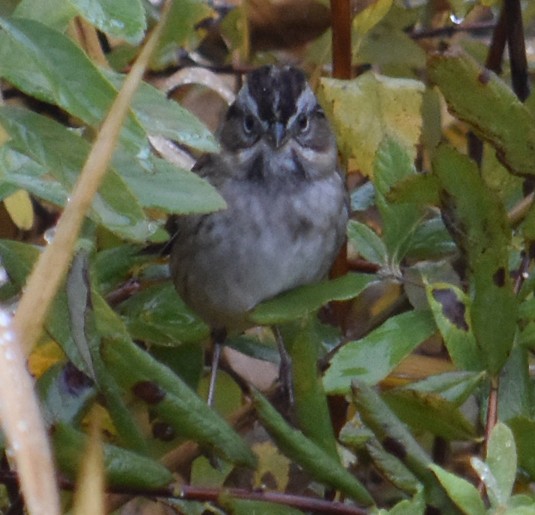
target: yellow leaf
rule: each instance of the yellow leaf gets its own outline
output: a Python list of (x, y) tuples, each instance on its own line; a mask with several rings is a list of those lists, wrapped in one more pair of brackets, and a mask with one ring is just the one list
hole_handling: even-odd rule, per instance
[(4, 199), (5, 206), (11, 218), (18, 228), (24, 230), (28, 230), (32, 228), (34, 221), (34, 217), (33, 208), (29, 194), (24, 190), (19, 190)]
[(421, 109), (424, 86), (420, 81), (382, 76), (369, 72), (349, 81), (325, 78), (321, 80), (319, 94), (323, 105), (332, 120), (340, 150), (346, 159), (352, 159), (357, 163), (359, 171), (370, 177), (373, 173), (373, 165), (379, 144), (387, 137), (393, 137), (403, 145), (414, 160), (416, 153), (416, 146), (419, 141), (422, 125)]
[(59, 361), (64, 359), (65, 357), (63, 352), (56, 342), (50, 340), (38, 345), (28, 358), (28, 367), (30, 372), (33, 376), (38, 378), (45, 373), (48, 369)]
[(275, 489), (285, 491), (289, 478), (289, 473), (290, 461), (283, 455), (279, 451), (271, 442), (264, 442), (253, 445), (253, 451), (258, 457), (258, 466), (255, 472), (254, 479), (254, 486), (260, 488), (266, 486), (271, 489)]
[(355, 16), (353, 23), (353, 27), (357, 32), (359, 39), (367, 33), (386, 16), (392, 5), (393, 0), (375, 0), (369, 5)]

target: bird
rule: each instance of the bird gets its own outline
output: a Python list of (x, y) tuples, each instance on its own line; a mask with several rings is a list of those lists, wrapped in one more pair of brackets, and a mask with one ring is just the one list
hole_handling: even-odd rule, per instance
[[(202, 155), (192, 170), (213, 185), (226, 202), (226, 209), (201, 215), (176, 216), (170, 260), (170, 271), (176, 290), (184, 302), (210, 326), (215, 343), (213, 361), (218, 362), (222, 344), (228, 332), (239, 332), (251, 325), (246, 315), (260, 303), (288, 290), (318, 281), (326, 276), (344, 241), (349, 211), (348, 194), (343, 173), (339, 166), (335, 136), (326, 115), (301, 70), (294, 66), (261, 66), (246, 75), (244, 84), (225, 114), (217, 134), (221, 151)], [(215, 378), (213, 362), (208, 403), (212, 403)]]

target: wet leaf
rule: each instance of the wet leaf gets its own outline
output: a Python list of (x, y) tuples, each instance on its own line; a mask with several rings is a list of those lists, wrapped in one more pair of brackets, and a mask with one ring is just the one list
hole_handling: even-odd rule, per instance
[(70, 2), (77, 10), (80, 15), (86, 19), (100, 30), (107, 33), (112, 36), (124, 39), (134, 44), (139, 43), (144, 34), (146, 26), (145, 13), (142, 4), (140, 0), (70, 0)]
[[(83, 166), (90, 147), (87, 142), (55, 121), (22, 108), (3, 106), (0, 110), (0, 121), (13, 139), (18, 149), (48, 169), (67, 191), (71, 190)], [(132, 194), (122, 178), (113, 171), (108, 171), (93, 204), (91, 215), (94, 219), (120, 235), (138, 241), (146, 241), (155, 230), (146, 218), (137, 200)]]
[(496, 480), (496, 489), (492, 490), (486, 489), (493, 506), (505, 506), (511, 496), (517, 472), (517, 456), (516, 447), (512, 431), (505, 424), (498, 422), (492, 431), (487, 444), (487, 451), (486, 462), (492, 474)]
[[(136, 114), (137, 118), (149, 135), (160, 135), (201, 151), (214, 152), (218, 150), (218, 143), (206, 126), (187, 110), (174, 101), (167, 98), (161, 91), (147, 83), (141, 83), (139, 88), (135, 94), (132, 103), (132, 109)], [(104, 71), (106, 78), (119, 90), (122, 85), (125, 76), (115, 73)]]
[[(4, 50), (1, 55), (6, 57), (0, 66), (0, 75), (5, 77), (23, 91), (38, 98), (57, 104), (68, 112), (95, 127), (99, 125), (111, 106), (117, 92), (85, 54), (73, 41), (63, 34), (34, 20), (18, 18), (0, 18), (0, 26), (4, 29), (2, 43)], [(123, 138), (136, 150), (147, 146), (143, 130), (131, 114), (126, 120), (122, 132)], [(20, 70), (21, 59), (25, 66), (25, 70)]]

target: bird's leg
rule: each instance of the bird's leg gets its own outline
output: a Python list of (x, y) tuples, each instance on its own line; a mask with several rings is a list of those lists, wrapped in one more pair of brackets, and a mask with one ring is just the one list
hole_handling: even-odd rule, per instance
[(226, 339), (226, 329), (216, 329), (218, 330), (213, 330), (211, 335), (213, 346), (213, 350), (211, 366), (209, 387), (207, 401), (208, 406), (213, 407), (218, 369), (223, 345)]
[(278, 326), (273, 326), (273, 329), (277, 343), (280, 357), (279, 375), (279, 379), (286, 394), (287, 394), (290, 406), (294, 406), (294, 393), (292, 377), (292, 364), (290, 355), (285, 346), (282, 334)]

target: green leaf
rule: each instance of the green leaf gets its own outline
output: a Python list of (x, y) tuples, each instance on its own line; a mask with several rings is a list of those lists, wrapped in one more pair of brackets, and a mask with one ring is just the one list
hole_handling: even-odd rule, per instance
[(422, 483), (416, 477), (398, 458), (386, 450), (374, 436), (366, 442), (365, 447), (371, 458), (375, 466), (380, 472), (387, 479), (397, 488), (409, 494), (414, 494), (422, 489)]
[(523, 416), (519, 416), (507, 422), (515, 437), (518, 460), (518, 465), (524, 469), (529, 474), (531, 478), (535, 478), (535, 448), (533, 445), (533, 436), (535, 433), (535, 420)]
[(404, 388), (389, 391), (384, 394), (383, 398), (400, 419), (406, 423), (413, 426), (416, 430), (426, 430), (447, 440), (474, 440), (477, 435), (474, 426), (466, 419), (455, 405), (437, 394)]
[(358, 254), (368, 261), (381, 265), (385, 265), (387, 262), (387, 250), (381, 238), (369, 227), (365, 224), (354, 220), (350, 220), (347, 229), (349, 242)]
[(407, 30), (419, 22), (418, 8), (407, 9), (394, 2), (387, 16), (367, 34), (359, 48), (356, 57), (357, 63), (367, 64), (372, 63), (378, 67), (385, 75), (393, 77), (418, 77), (418, 71), (426, 66), (426, 52), (410, 35)]
[(290, 325), (281, 327), (281, 332), (291, 360), (292, 381), (295, 400), (295, 410), (299, 427), (306, 437), (310, 438), (314, 443), (322, 448), (334, 458), (338, 459), (336, 442), (326, 397), (318, 370), (319, 348), (322, 343), (313, 320), (309, 317)]
[[(196, 149), (207, 152), (216, 152), (218, 148), (218, 143), (209, 130), (194, 115), (174, 101), (169, 99), (159, 90), (148, 83), (142, 82), (134, 95), (131, 107), (147, 133), (151, 135), (159, 135)], [(124, 75), (103, 70), (104, 75), (117, 89), (121, 89), (124, 79)]]
[[(92, 372), (87, 366), (86, 360), (81, 356), (72, 336), (70, 324), (66, 322), (66, 315), (69, 311), (66, 292), (63, 286), (58, 292), (48, 313), (45, 322), (45, 330), (60, 346), (67, 356), (78, 369), (91, 376)], [(11, 282), (15, 285), (18, 291), (22, 291), (28, 277), (40, 253), (39, 247), (10, 240), (0, 240), (0, 254), (2, 265), (7, 272)]]
[(103, 32), (115, 37), (124, 39), (134, 44), (140, 42), (144, 34), (146, 28), (145, 13), (142, 4), (140, 0), (68, 0), (77, 10), (79, 14)]
[(496, 196), (482, 180), (475, 163), (447, 145), (442, 145), (437, 149), (432, 163), (433, 171), (438, 177), (441, 188), (442, 212), (449, 230), (468, 262), (468, 267), (471, 274), (473, 294), (471, 309), (472, 327), (487, 368), (491, 375), (497, 374), (505, 362), (512, 347), (514, 334), (516, 329), (516, 301), (509, 272), (509, 245), (511, 241), (511, 231), (508, 225), (505, 209)]
[(501, 373), (500, 380), (500, 385), (498, 395), (498, 410), (502, 421), (507, 422), (513, 418), (524, 415), (528, 417), (532, 417), (535, 397), (535, 391), (533, 388), (533, 382), (530, 371), (531, 354), (528, 349), (519, 345), (515, 345)]
[(348, 496), (366, 505), (370, 505), (374, 502), (369, 494), (356, 478), (349, 473), (340, 463), (327, 452), (307, 438), (300, 432), (290, 427), (281, 416), (260, 393), (256, 392), (254, 396), (254, 403), (261, 422), (275, 440), (279, 448), (285, 455), (299, 464), (317, 480), (341, 491)]
[(101, 350), (106, 367), (125, 391), (131, 392), (149, 404), (151, 410), (162, 420), (172, 425), (180, 435), (198, 442), (202, 445), (212, 447), (230, 461), (252, 467), (256, 461), (255, 456), (224, 419), (211, 409), (177, 376), (168, 368), (155, 360), (146, 352), (135, 346), (132, 342), (123, 341), (110, 343), (105, 342)]
[(434, 260), (455, 254), (457, 249), (440, 216), (436, 216), (421, 223), (415, 228), (407, 254), (408, 259), (429, 260)]
[(18, 152), (12, 148), (10, 143), (6, 143), (0, 149), (0, 184), (2, 188), (0, 195), (2, 199), (17, 189), (23, 189), (36, 196), (58, 206), (62, 206), (68, 201), (68, 191), (57, 181), (48, 175), (48, 169), (26, 156)]
[(473, 392), (481, 383), (486, 376), (484, 372), (449, 372), (430, 376), (423, 380), (411, 383), (406, 386), (398, 388), (398, 390), (412, 390), (418, 392), (439, 394), (441, 397), (457, 406), (463, 404)]
[(388, 515), (424, 515), (426, 507), (424, 497), (421, 490), (411, 499), (406, 499), (399, 502), (392, 508), (388, 511)]
[(282, 323), (303, 317), (315, 311), (327, 302), (335, 300), (337, 301), (348, 300), (357, 296), (376, 278), (371, 275), (350, 273), (344, 276), (328, 281), (324, 281), (296, 288), (280, 295), (273, 299), (262, 303), (251, 312), (249, 318), (258, 324), (268, 325)]
[(112, 164), (125, 180), (140, 203), (144, 207), (161, 209), (168, 213), (177, 214), (204, 213), (226, 208), (226, 204), (214, 187), (194, 173), (178, 168), (162, 159), (152, 156), (148, 159), (141, 161), (119, 149), (112, 160)]
[[(174, 479), (172, 474), (164, 466), (153, 460), (130, 451), (110, 444), (104, 444), (103, 449), (106, 474), (106, 482), (111, 486), (123, 486), (135, 489), (145, 489), (158, 488), (169, 485)], [(57, 463), (62, 471), (74, 479), (77, 475), (79, 467), (84, 457), (84, 452), (88, 442), (88, 437), (83, 433), (64, 423), (57, 423), (53, 429), (52, 436)]]
[(437, 477), (440, 482), (447, 492), (451, 499), (455, 502), (462, 512), (468, 515), (485, 515), (486, 511), (478, 491), (471, 483), (451, 473), (446, 471), (437, 465), (431, 463), (430, 468)]
[(353, 385), (353, 399), (358, 410), (359, 415), (366, 426), (372, 431), (385, 450), (402, 462), (404, 466), (414, 474), (423, 483), (427, 503), (441, 510), (450, 508), (450, 503), (439, 486), (436, 479), (429, 469), (431, 459), (411, 434), (407, 427), (393, 413), (376, 391), (361, 381), (354, 380)]
[(200, 0), (182, 0), (179, 2), (172, 2), (171, 7), (156, 50), (151, 58), (151, 64), (154, 69), (162, 69), (169, 66), (178, 64), (177, 59), (180, 54), (180, 50), (184, 49), (188, 50), (194, 48), (199, 41), (199, 37), (196, 27), (203, 20), (211, 17), (214, 13), (204, 1)]
[(428, 173), (411, 173), (406, 175), (391, 186), (390, 190), (387, 190), (386, 200), (399, 203), (414, 203), (422, 206), (429, 205), (437, 205), (439, 201), (439, 186), (437, 178), (433, 175)]
[(480, 370), (483, 366), (481, 353), (472, 330), (472, 325), (470, 317), (470, 300), (461, 290), (452, 284), (444, 283), (435, 283), (430, 285), (426, 283), (425, 287), (428, 301), (433, 313), (434, 318), (443, 338), (449, 354), (456, 367), (461, 370)]
[(516, 447), (512, 431), (505, 424), (498, 422), (492, 431), (487, 446), (487, 451), (486, 462), (492, 474), (496, 480), (496, 489), (492, 490), (486, 489), (493, 506), (505, 506), (511, 496), (516, 477), (517, 467), (517, 458)]
[(345, 393), (349, 392), (352, 380), (357, 378), (368, 384), (375, 384), (386, 377), (394, 368), (420, 344), (428, 338), (437, 330), (430, 313), (426, 311), (412, 311), (400, 315), (394, 316), (389, 319), (379, 327), (360, 340), (350, 342), (345, 345), (335, 354), (324, 377), (324, 387), (328, 393)]
[(29, 18), (38, 21), (58, 30), (62, 31), (67, 28), (68, 23), (76, 14), (76, 10), (69, 1), (61, 0), (48, 0), (44, 2), (41, 0), (21, 0), (17, 6), (13, 14), (18, 17), (25, 18)]
[[(0, 74), (26, 93), (56, 104), (75, 116), (96, 127), (102, 122), (117, 93), (114, 87), (104, 77), (87, 56), (71, 39), (59, 32), (33, 20), (18, 18), (4, 19), (0, 18), (0, 26), (10, 38), (9, 50), (11, 57), (0, 66)], [(135, 149), (148, 149), (144, 133), (138, 122), (131, 114), (125, 121), (121, 136)], [(20, 69), (21, 59), (28, 68), (21, 73)]]
[(388, 252), (390, 259), (397, 263), (401, 262), (410, 247), (412, 236), (418, 223), (423, 215), (419, 205), (411, 203), (393, 204), (387, 200), (388, 193), (392, 187), (400, 181), (415, 174), (414, 168), (411, 157), (405, 147), (395, 138), (389, 137), (383, 140), (378, 147), (374, 163), (374, 172), (373, 181), (377, 189), (376, 203), (383, 221), (383, 240)]
[(179, 297), (171, 283), (167, 282), (163, 284), (156, 284), (144, 289), (121, 304), (119, 310), (132, 337), (145, 342), (166, 345), (176, 345), (182, 343), (197, 342), (209, 336), (208, 327), (189, 309)]
[(428, 70), (431, 80), (438, 85), (448, 104), (449, 109), (460, 119), (469, 123), (475, 132), (493, 145), (502, 161), (513, 173), (525, 175), (535, 175), (535, 119), (527, 107), (523, 105), (508, 85), (494, 73), (479, 64), (472, 58), (457, 48), (442, 54), (434, 54), (429, 63)]
[(148, 257), (141, 252), (143, 247), (141, 245), (125, 244), (102, 250), (96, 255), (92, 263), (92, 277), (94, 284), (98, 285), (98, 290), (104, 295), (109, 293), (119, 287), (133, 275), (135, 269), (147, 261)]
[[(53, 120), (18, 107), (4, 106), (0, 108), (0, 122), (13, 139), (17, 149), (21, 151), (48, 169), (61, 184), (70, 192), (83, 166), (89, 150), (89, 144), (83, 139)], [(155, 231), (155, 225), (149, 223), (136, 199), (120, 176), (112, 170), (109, 169), (94, 200), (90, 216), (113, 232), (135, 241), (146, 241)]]

